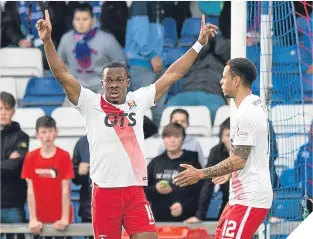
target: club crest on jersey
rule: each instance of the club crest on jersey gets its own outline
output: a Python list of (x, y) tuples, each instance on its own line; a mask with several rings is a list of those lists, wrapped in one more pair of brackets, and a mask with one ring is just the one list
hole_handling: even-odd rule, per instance
[(127, 106), (128, 104), (129, 110), (135, 109), (133, 108), (137, 107), (136, 102), (134, 100), (130, 100), (128, 101), (127, 102)]

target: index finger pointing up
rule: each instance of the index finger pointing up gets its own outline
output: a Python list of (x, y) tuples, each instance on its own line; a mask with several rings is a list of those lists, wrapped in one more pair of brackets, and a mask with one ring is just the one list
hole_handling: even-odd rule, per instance
[(206, 24), (205, 23), (205, 16), (206, 15), (202, 14), (202, 17), (201, 24), (203, 28)]
[(46, 8), (45, 13), (45, 19), (46, 21), (50, 21), (50, 18), (48, 10)]

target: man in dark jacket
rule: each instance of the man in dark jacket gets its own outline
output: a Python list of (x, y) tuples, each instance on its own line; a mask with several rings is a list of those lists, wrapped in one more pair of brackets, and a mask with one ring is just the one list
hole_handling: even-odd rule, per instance
[[(230, 118), (228, 118), (221, 124), (220, 131), (220, 143), (211, 149), (206, 168), (217, 164), (225, 159), (229, 157), (230, 147)], [(184, 222), (189, 223), (194, 223), (199, 222), (205, 219), (213, 194), (215, 186), (211, 179), (209, 180), (205, 180), (200, 195), (198, 209), (194, 217), (189, 218)], [(229, 182), (221, 185), (219, 189), (223, 194), (222, 199), (222, 204), (220, 209), (219, 216), (220, 216), (222, 212), (228, 201), (229, 195)]]
[(90, 223), (92, 219), (91, 214), (91, 180), (89, 176), (89, 165), (90, 161), (89, 144), (86, 136), (80, 138), (76, 144), (74, 149), (73, 158), (75, 177), (72, 181), (77, 185), (81, 185), (80, 192), (80, 198), (79, 215), (82, 219), (82, 222)]
[(29, 137), (20, 128), (19, 124), (11, 120), (15, 112), (14, 108), (15, 106), (15, 100), (13, 96), (6, 92), (0, 92), (0, 123), (1, 155), (1, 223), (24, 223), (26, 220), (24, 205), (26, 201), (26, 182), (20, 176), (23, 163), (24, 157), (28, 150), (29, 142)]
[(203, 48), (199, 55), (187, 74), (184, 77), (184, 82), (183, 87), (184, 91), (170, 98), (166, 106), (195, 106), (202, 105), (207, 106), (211, 113), (212, 122), (214, 121), (216, 110), (226, 103), (221, 90), (220, 82), (225, 64), (230, 57), (230, 42), (222, 36), (218, 36), (213, 39), (205, 46)]

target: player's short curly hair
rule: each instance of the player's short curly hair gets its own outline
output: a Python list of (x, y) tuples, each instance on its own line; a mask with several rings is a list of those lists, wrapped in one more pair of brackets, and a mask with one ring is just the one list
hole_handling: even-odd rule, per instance
[(118, 62), (114, 62), (116, 61), (112, 62), (111, 62), (106, 65), (103, 67), (102, 72), (106, 69), (111, 68), (124, 68), (125, 72), (126, 72), (127, 78), (129, 78), (129, 74), (127, 66), (125, 64)]
[(230, 68), (230, 71), (233, 76), (239, 76), (242, 80), (245, 85), (249, 87), (251, 87), (252, 83), (256, 80), (257, 75), (257, 71), (255, 66), (249, 59), (245, 58), (235, 58), (227, 61), (226, 66), (227, 64)]

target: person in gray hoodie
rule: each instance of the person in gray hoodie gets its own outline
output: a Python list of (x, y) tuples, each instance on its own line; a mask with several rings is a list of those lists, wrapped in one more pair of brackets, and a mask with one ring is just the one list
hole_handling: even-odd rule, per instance
[[(206, 166), (207, 161), (204, 157), (202, 149), (200, 145), (197, 140), (193, 137), (189, 135), (186, 135), (182, 147), (183, 150), (193, 151), (198, 153), (198, 160), (202, 167)], [(170, 123), (177, 123), (183, 126), (185, 130), (189, 127), (189, 114), (186, 110), (182, 109), (174, 109), (170, 116)], [(161, 155), (165, 150), (165, 146), (162, 144), (159, 149), (159, 155)]]
[(94, 24), (92, 8), (88, 3), (82, 3), (75, 8), (73, 21), (74, 29), (64, 34), (61, 39), (58, 49), (58, 53), (67, 66), (70, 72), (79, 82), (82, 86), (91, 90), (97, 93), (101, 92), (102, 88), (100, 83), (102, 74), (103, 66), (114, 61), (125, 64), (126, 60), (122, 49), (120, 45), (112, 34), (103, 31), (93, 26)]

